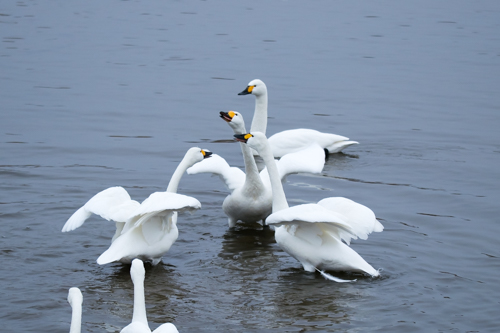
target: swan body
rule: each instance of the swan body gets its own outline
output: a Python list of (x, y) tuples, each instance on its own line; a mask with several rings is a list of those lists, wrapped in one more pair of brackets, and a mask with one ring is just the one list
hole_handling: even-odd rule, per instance
[[(272, 135), (268, 140), (274, 157), (277, 158), (281, 157), (288, 153), (295, 152), (306, 147), (315, 142), (323, 148), (329, 153), (338, 153), (348, 146), (359, 143), (355, 141), (351, 141), (346, 137), (329, 133), (323, 133), (315, 130), (302, 128), (300, 129), (287, 130)], [(266, 134), (267, 125), (268, 103), (268, 98), (267, 87), (263, 81), (256, 79), (249, 82), (248, 86), (238, 95), (246, 95), (250, 94), (254, 95), (256, 99), (254, 115), (250, 132), (261, 132)]]
[(98, 193), (72, 215), (61, 230), (66, 233), (79, 227), (93, 214), (99, 215), (105, 219), (115, 221), (117, 228), (110, 247), (97, 259), (97, 263), (101, 265), (116, 261), (129, 264), (135, 257), (146, 261), (150, 261), (155, 265), (160, 261), (163, 255), (167, 252), (178, 237), (177, 218), (178, 212), (191, 211), (202, 208), (200, 202), (195, 198), (175, 193), (183, 173), (187, 168), (207, 157), (211, 156), (211, 152), (205, 151), (197, 147), (193, 147), (187, 151), (183, 159), (176, 169), (165, 192), (155, 192), (141, 203), (132, 200), (126, 190), (121, 187), (112, 187)]
[(334, 197), (324, 199), (315, 204), (304, 204), (289, 208), (282, 185), (278, 177), (277, 168), (274, 167), (271, 149), (264, 134), (258, 132), (250, 134), (235, 136), (238, 141), (245, 142), (259, 153), (263, 159), (270, 176), (273, 193), (273, 213), (267, 218), (266, 223), (275, 226), (275, 240), (282, 249), (300, 262), (305, 270), (311, 272), (318, 270), (344, 271), (365, 273), (374, 277), (380, 274), (348, 245), (351, 239), (361, 238), (366, 239), (371, 232), (379, 232), (383, 230), (383, 226), (377, 221), (373, 212), (367, 207), (346, 198)]
[[(143, 262), (139, 259), (133, 259), (130, 271), (132, 281), (134, 285), (134, 304), (132, 322), (120, 331), (122, 333), (151, 333), (151, 331), (148, 324), (146, 311), (144, 287), (145, 271)], [(160, 326), (152, 332), (157, 333), (179, 333), (174, 324), (168, 323)]]
[(70, 328), (70, 333), (80, 333), (81, 331), (82, 308), (83, 298), (82, 294), (79, 288), (73, 287), (69, 289), (68, 295), (68, 299), (67, 297), (68, 302), (72, 308), (72, 316)]
[[(228, 217), (228, 227), (234, 227), (237, 221), (253, 222), (262, 221), (265, 225), (265, 219), (272, 213), (272, 194), (271, 185), (267, 171), (263, 170), (259, 173), (258, 168), (250, 148), (242, 143), (241, 147), (245, 165), (245, 173), (238, 168), (232, 167), (221, 157), (215, 154), (211, 159), (202, 161), (187, 170), (188, 175), (206, 172), (217, 174), (223, 179), (231, 192), (225, 199), (222, 206), (225, 213)], [(282, 182), (289, 174), (303, 172), (320, 173), (325, 163), (325, 154), (319, 146), (313, 146), (284, 157), (281, 161), (276, 161)], [(226, 121), (237, 135), (246, 132), (243, 116), (235, 111), (220, 113), (222, 119)]]

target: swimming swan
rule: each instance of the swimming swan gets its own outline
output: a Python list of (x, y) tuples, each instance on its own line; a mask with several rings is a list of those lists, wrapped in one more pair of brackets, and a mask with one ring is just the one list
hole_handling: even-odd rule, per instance
[(257, 132), (234, 136), (238, 141), (247, 143), (249, 147), (255, 149), (263, 159), (269, 173), (273, 192), (273, 213), (267, 218), (266, 223), (275, 226), (275, 239), (282, 249), (300, 262), (305, 270), (311, 272), (319, 270), (345, 271), (366, 273), (374, 277), (379, 276), (379, 272), (364, 260), (361, 256), (348, 246), (351, 239), (361, 238), (366, 239), (371, 232), (381, 232), (383, 228), (382, 224), (376, 220), (374, 213), (368, 208), (351, 200), (340, 197), (332, 197), (324, 199), (315, 204), (305, 204), (292, 207), (288, 206), (287, 200), (274, 163), (271, 149), (264, 134)]
[(73, 287), (69, 289), (67, 300), (72, 308), (72, 316), (70, 328), (70, 333), (80, 333), (81, 331), (82, 308), (83, 298), (82, 294), (79, 288)]
[[(228, 217), (228, 227), (234, 227), (237, 221), (253, 222), (262, 221), (265, 226), (265, 220), (272, 212), (272, 194), (271, 185), (267, 171), (263, 170), (259, 173), (257, 166), (250, 148), (241, 142), (241, 147), (245, 165), (245, 173), (235, 167), (230, 167), (222, 157), (215, 155), (210, 159), (196, 164), (187, 170), (187, 174), (208, 173), (206, 172), (217, 174), (222, 178), (231, 192), (225, 199), (222, 206), (225, 213)], [(280, 178), (283, 182), (287, 176), (293, 173), (321, 173), (325, 162), (325, 154), (319, 146), (304, 149), (293, 154), (288, 155), (277, 161)], [(220, 117), (227, 122), (236, 134), (246, 133), (243, 116), (234, 110), (227, 112), (220, 112)]]
[[(130, 273), (132, 281), (134, 285), (134, 304), (132, 322), (120, 331), (122, 333), (151, 333), (151, 331), (148, 324), (146, 311), (144, 287), (145, 271), (143, 263), (140, 259), (134, 259), (131, 266)], [(163, 324), (153, 331), (155, 333), (179, 333), (174, 324), (167, 323)]]
[(129, 263), (135, 258), (151, 261), (153, 265), (158, 264), (162, 256), (167, 252), (178, 237), (178, 229), (176, 225), (178, 212), (191, 211), (201, 208), (200, 202), (194, 198), (176, 193), (181, 177), (188, 167), (212, 155), (212, 153), (193, 146), (188, 150), (172, 176), (165, 192), (155, 192), (140, 204), (136, 201), (132, 200), (126, 190), (121, 187), (112, 187), (98, 193), (72, 215), (64, 225), (62, 232), (71, 231), (79, 227), (93, 214), (99, 215), (105, 219), (115, 221), (117, 228), (110, 247), (97, 259), (97, 263), (101, 265), (116, 261), (124, 263)]
[[(274, 157), (278, 158), (288, 153), (297, 151), (308, 146), (313, 142), (317, 143), (329, 153), (338, 153), (348, 146), (359, 143), (355, 141), (349, 141), (349, 138), (335, 134), (319, 132), (318, 130), (299, 128), (301, 129), (286, 130), (272, 135), (268, 140)], [(268, 107), (268, 97), (267, 88), (264, 82), (258, 79), (250, 81), (247, 87), (237, 95), (245, 95), (252, 94), (256, 96), (255, 105), (255, 109), (250, 132), (262, 132), (266, 135)]]

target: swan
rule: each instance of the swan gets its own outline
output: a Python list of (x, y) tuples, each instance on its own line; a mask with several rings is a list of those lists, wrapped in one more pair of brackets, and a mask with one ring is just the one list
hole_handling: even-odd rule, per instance
[[(132, 322), (120, 331), (122, 333), (151, 333), (151, 331), (148, 324), (146, 311), (144, 287), (145, 271), (143, 262), (139, 259), (133, 259), (130, 271), (131, 278), (134, 286), (134, 304)], [(178, 333), (178, 331), (173, 323), (167, 323), (161, 325), (152, 332), (156, 333)]]
[(361, 238), (366, 239), (371, 232), (381, 232), (383, 228), (382, 224), (376, 220), (374, 213), (367, 207), (345, 198), (339, 197), (332, 197), (324, 199), (315, 204), (305, 204), (289, 207), (286, 198), (277, 170), (268, 140), (263, 133), (257, 132), (245, 134), (234, 135), (237, 141), (243, 142), (258, 152), (263, 159), (269, 173), (273, 194), (272, 214), (267, 218), (266, 223), (275, 226), (275, 239), (281, 248), (301, 263), (304, 269), (309, 272), (329, 270), (334, 271), (344, 271), (365, 273), (374, 277), (379, 276), (379, 272), (370, 265), (356, 252), (348, 246), (351, 239)]
[(82, 294), (79, 288), (73, 287), (69, 289), (67, 300), (72, 308), (72, 316), (70, 328), (70, 333), (80, 333), (81, 331), (82, 308), (83, 298)]
[[(318, 143), (328, 153), (338, 153), (348, 146), (359, 143), (355, 141), (351, 141), (346, 137), (334, 134), (320, 132), (316, 130), (300, 128), (280, 132), (273, 135), (268, 139), (274, 157), (277, 158), (281, 157), (288, 153), (295, 152), (308, 146), (313, 142)], [(268, 107), (268, 99), (267, 88), (264, 82), (258, 79), (249, 82), (248, 86), (241, 92), (237, 95), (244, 95), (253, 94), (255, 97), (255, 109), (250, 132), (261, 132), (266, 134), (267, 125)]]
[[(247, 145), (240, 143), (245, 165), (245, 172), (235, 167), (230, 167), (222, 157), (214, 154), (212, 158), (196, 164), (187, 170), (188, 175), (206, 172), (218, 174), (225, 182), (231, 192), (225, 199), (222, 206), (225, 213), (228, 217), (228, 227), (234, 227), (237, 221), (254, 222), (262, 221), (265, 226), (265, 220), (272, 212), (272, 194), (271, 185), (267, 171), (263, 170), (259, 172), (251, 150)], [(325, 162), (325, 154), (320, 147), (314, 146), (283, 157), (280, 161), (277, 161), (280, 177), (283, 182), (289, 174), (302, 172), (311, 173), (321, 173)], [(246, 133), (245, 125), (243, 117), (239, 112), (233, 111), (226, 112), (220, 111), (220, 117), (227, 122), (236, 134)]]
[(178, 237), (178, 229), (176, 225), (178, 212), (191, 211), (201, 208), (200, 202), (194, 198), (176, 193), (181, 177), (188, 167), (212, 155), (209, 151), (194, 147), (188, 150), (172, 176), (165, 192), (154, 192), (140, 204), (132, 199), (125, 189), (121, 187), (112, 187), (98, 193), (72, 215), (62, 228), (62, 232), (69, 232), (79, 227), (93, 214), (100, 215), (103, 219), (115, 221), (117, 228), (110, 247), (97, 259), (97, 263), (101, 265), (116, 261), (129, 264), (134, 258), (140, 258), (147, 261), (151, 261), (154, 266), (161, 261), (161, 257), (167, 252)]

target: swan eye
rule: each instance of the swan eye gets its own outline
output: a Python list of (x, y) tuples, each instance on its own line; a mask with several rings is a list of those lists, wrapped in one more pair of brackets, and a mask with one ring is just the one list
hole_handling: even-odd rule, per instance
[(244, 138), (246, 140), (247, 140), (252, 137), (253, 137), (253, 135), (249, 133), (245, 135)]
[(248, 90), (249, 93), (251, 93), (255, 87), (256, 86), (248, 86), (247, 90)]
[(228, 115), (232, 118), (236, 115), (234, 111), (230, 111), (229, 110)]

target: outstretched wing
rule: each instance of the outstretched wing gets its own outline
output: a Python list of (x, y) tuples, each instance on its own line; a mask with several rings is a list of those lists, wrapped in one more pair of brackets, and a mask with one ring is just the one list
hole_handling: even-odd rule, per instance
[(329, 197), (318, 202), (319, 205), (333, 212), (340, 214), (345, 217), (345, 220), (351, 228), (353, 232), (352, 234), (342, 234), (341, 237), (349, 245), (352, 238), (356, 239), (358, 237), (362, 239), (367, 239), (369, 234), (373, 232), (381, 232), (384, 228), (382, 224), (377, 220), (373, 211), (365, 206), (343, 197)]
[(342, 230), (346, 233), (353, 233), (351, 226), (345, 221), (345, 217), (324, 207), (317, 204), (303, 204), (278, 211), (270, 215), (266, 220), (266, 224), (278, 226), (296, 224), (315, 224), (320, 223), (331, 228)]
[(325, 163), (325, 154), (324, 149), (317, 144), (313, 143), (307, 147), (296, 152), (284, 155), (277, 163), (279, 172), (283, 180), (288, 174), (298, 173), (321, 173)]
[(217, 154), (213, 154), (211, 158), (205, 159), (197, 163), (191, 167), (187, 169), (187, 174), (210, 173), (218, 175), (228, 188), (228, 189), (232, 191), (237, 188), (242, 186), (245, 181), (245, 173), (240, 169), (235, 167), (231, 167), (226, 161), (226, 160)]
[(122, 230), (122, 235), (132, 228), (140, 226), (149, 221), (152, 221), (153, 217), (158, 216), (165, 221), (169, 219), (164, 219), (165, 216), (172, 216), (173, 213), (178, 212), (193, 211), (201, 208), (201, 203), (193, 197), (171, 192), (153, 192), (148, 198), (143, 201), (135, 211), (132, 218), (131, 218)]
[(107, 220), (111, 220), (117, 222), (126, 222), (134, 212), (140, 205), (139, 203), (131, 199), (127, 191), (121, 187), (111, 187), (96, 194), (83, 206), (74, 213), (68, 220), (62, 228), (62, 232), (66, 232), (71, 231), (79, 227), (93, 214), (98, 215)]

